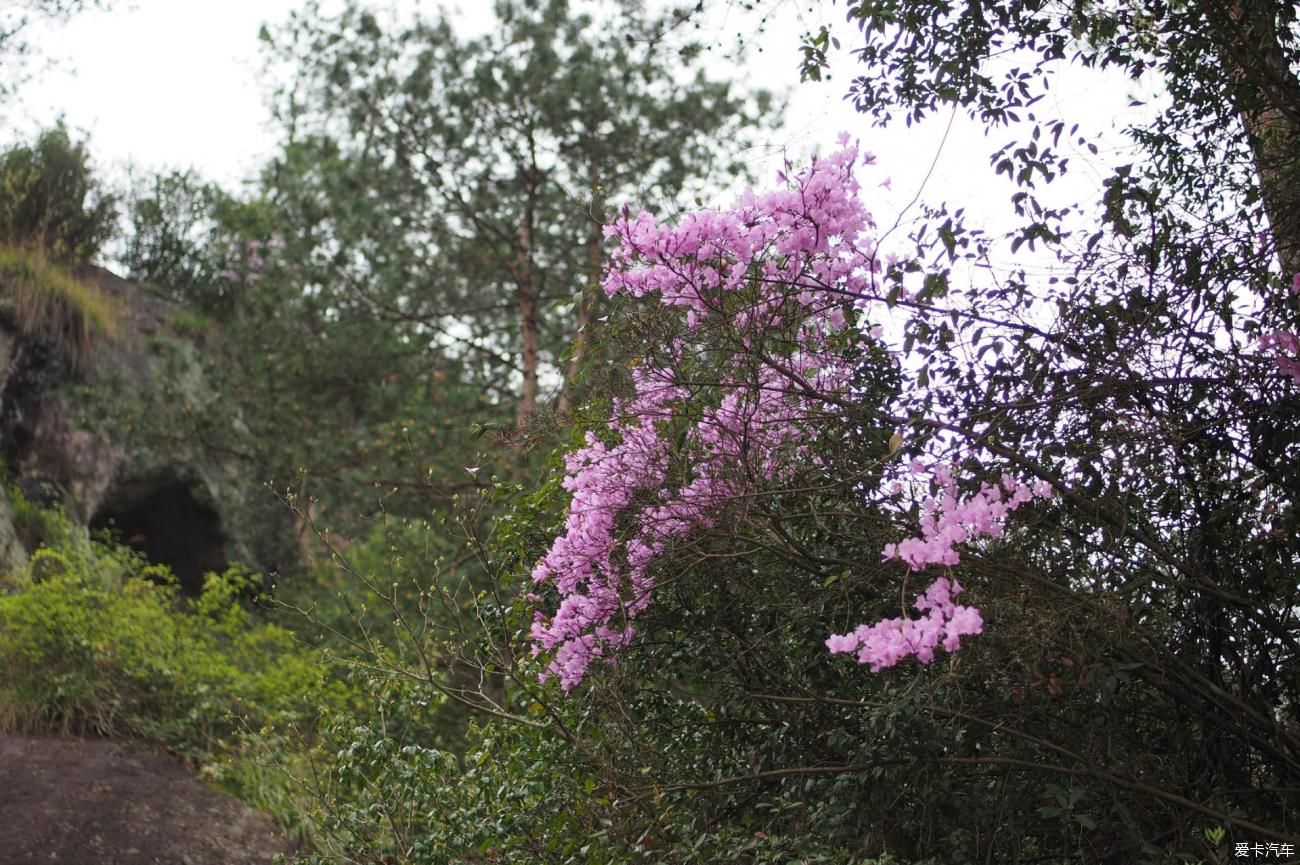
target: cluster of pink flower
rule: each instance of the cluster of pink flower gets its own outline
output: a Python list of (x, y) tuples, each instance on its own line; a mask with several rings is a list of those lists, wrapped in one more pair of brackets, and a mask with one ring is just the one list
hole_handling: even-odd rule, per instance
[[(1031, 486), (1005, 475), (1000, 485), (984, 484), (978, 492), (962, 500), (950, 467), (939, 463), (930, 472), (939, 489), (922, 503), (921, 536), (883, 547), (883, 560), (901, 559), (917, 572), (931, 565), (954, 566), (960, 561), (955, 546), (981, 536), (1000, 537), (1008, 514), (1035, 498), (1050, 498), (1052, 486), (1043, 480)], [(947, 652), (960, 648), (960, 637), (982, 633), (983, 622), (978, 609), (954, 604), (952, 599), (963, 590), (959, 584), (940, 577), (915, 602), (916, 609), (927, 614), (919, 619), (894, 618), (859, 627), (850, 633), (830, 636), (825, 643), (832, 653), (857, 653), (858, 660), (877, 672), (911, 656), (928, 665), (941, 638)], [(927, 474), (924, 465), (917, 459), (908, 466), (913, 475)]]
[(605, 228), (606, 237), (619, 239), (604, 286), (607, 293), (642, 297), (656, 293), (663, 305), (686, 307), (689, 328), (719, 311), (718, 298), (747, 284), (755, 275), (766, 286), (783, 289), (770, 294), (768, 304), (755, 304), (737, 325), (757, 322), (764, 315), (792, 299), (805, 310), (820, 310), (829, 324), (836, 320), (826, 305), (828, 296), (861, 295), (875, 285), (875, 245), (866, 232), (875, 226), (860, 200), (853, 172), (859, 149), (846, 143), (844, 149), (815, 162), (787, 188), (759, 194), (747, 190), (729, 210), (688, 213), (674, 226), (661, 225), (648, 213), (621, 218)]
[[(537, 610), (531, 630), (534, 654), (549, 654), (545, 676), (557, 676), (566, 691), (578, 684), (596, 660), (609, 660), (633, 638), (632, 621), (647, 608), (655, 584), (651, 565), (675, 542), (716, 526), (734, 503), (800, 464), (817, 466), (809, 445), (847, 392), (852, 366), (831, 337), (846, 329), (848, 305), (879, 297), (871, 219), (859, 201), (854, 171), (859, 151), (846, 143), (844, 149), (813, 164), (784, 188), (763, 194), (745, 193), (730, 210), (689, 214), (675, 226), (659, 225), (647, 214), (619, 219), (605, 231), (619, 242), (603, 285), (608, 294), (656, 299), (683, 312), (684, 336), (645, 357), (633, 376), (633, 396), (616, 404), (609, 423), (613, 444), (589, 433), (583, 447), (567, 457), (565, 487), (572, 495), (563, 531), (532, 573), (535, 586), (552, 585), (561, 599), (551, 616)], [(1008, 481), (960, 501), (948, 469), (934, 470), (942, 493), (927, 505), (921, 536), (885, 549), (915, 568), (957, 562), (953, 546), (980, 534), (997, 535), (1007, 514), (1042, 491)], [(832, 651), (859, 651), (860, 660), (878, 670), (912, 654), (928, 662), (938, 641), (955, 650), (961, 636), (980, 632), (979, 612), (951, 603), (961, 588), (940, 579), (916, 602), (924, 619), (885, 621), (827, 641)], [(687, 371), (690, 357), (708, 357), (708, 371)], [(689, 460), (686, 472), (673, 472), (674, 460)]]
[(912, 656), (927, 665), (933, 658), (935, 649), (941, 639), (945, 649), (951, 653), (959, 648), (961, 636), (981, 634), (983, 623), (979, 611), (972, 607), (957, 605), (952, 600), (964, 589), (957, 583), (940, 577), (923, 593), (916, 598), (915, 607), (926, 615), (916, 619), (894, 618), (882, 620), (872, 625), (865, 624), (846, 634), (830, 636), (825, 643), (831, 653), (856, 653), (859, 663), (870, 665), (872, 672), (878, 672)]
[(1300, 383), (1300, 339), (1293, 333), (1283, 331), (1264, 335), (1260, 338), (1259, 345), (1262, 350), (1273, 352), (1273, 359), (1281, 372), (1291, 377), (1295, 382)]
[(573, 496), (567, 515), (565, 529), (533, 572), (534, 583), (552, 580), (563, 601), (549, 622), (537, 611), (532, 629), (535, 654), (543, 650), (554, 653), (547, 671), (560, 677), (566, 691), (580, 681), (591, 661), (631, 640), (631, 626), (615, 627), (615, 621), (631, 619), (649, 603), (649, 590), (644, 569), (655, 550), (638, 539), (627, 545), (625, 553), (631, 574), (632, 597), (624, 603), (622, 570), (615, 561), (619, 546), (616, 518), (629, 508), (637, 491), (662, 486), (667, 465), (668, 444), (660, 435), (657, 423), (670, 417), (672, 403), (685, 395), (678, 387), (636, 371), (636, 392), (627, 421), (617, 412), (612, 425), (621, 440), (611, 447), (589, 432), (583, 447), (566, 457), (566, 476), (562, 484)]
[[(941, 464), (934, 467), (932, 474), (938, 488), (937, 494), (924, 499), (920, 521), (921, 536), (886, 545), (883, 550), (883, 560), (900, 559), (917, 572), (930, 565), (954, 566), (960, 559), (954, 546), (980, 536), (1000, 537), (1006, 517), (1017, 508), (1033, 499), (1051, 497), (1051, 485), (1042, 480), (1030, 487), (1009, 475), (1003, 477), (1001, 485), (984, 484), (978, 492), (965, 499), (959, 498), (956, 482), (949, 467)], [(923, 474), (927, 471), (919, 460), (913, 460), (909, 467), (914, 476)]]
[(673, 383), (671, 370), (643, 367), (634, 372), (635, 396), (617, 407), (610, 423), (619, 440), (610, 446), (589, 432), (583, 447), (567, 457), (564, 488), (573, 494), (563, 531), (533, 572), (535, 584), (552, 583), (563, 600), (550, 619), (537, 611), (531, 631), (535, 653), (553, 652), (546, 675), (557, 675), (566, 691), (580, 682), (591, 662), (626, 644), (633, 634), (629, 621), (647, 607), (654, 582), (649, 567), (674, 541), (708, 528), (759, 479), (774, 480), (809, 436), (807, 400), (780, 388), (772, 370), (760, 370), (756, 378), (769, 386), (723, 381), (720, 403), (700, 412), (700, 419), (686, 428), (681, 447), (692, 457), (691, 478), (674, 486), (668, 478), (675, 437), (666, 432), (675, 411), (699, 395)]

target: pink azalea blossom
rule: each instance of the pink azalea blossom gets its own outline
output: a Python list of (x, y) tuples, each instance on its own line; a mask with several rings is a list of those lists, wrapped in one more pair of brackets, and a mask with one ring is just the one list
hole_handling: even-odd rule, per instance
[[(534, 654), (545, 656), (545, 677), (557, 677), (566, 692), (581, 682), (594, 662), (612, 663), (634, 637), (633, 623), (653, 601), (657, 563), (675, 544), (716, 527), (736, 504), (765, 485), (788, 478), (796, 465), (822, 466), (809, 444), (846, 403), (855, 368), (836, 341), (869, 300), (880, 299), (874, 224), (861, 202), (853, 169), (860, 161), (858, 149), (847, 144), (769, 193), (745, 192), (729, 209), (690, 213), (668, 226), (648, 214), (624, 215), (605, 228), (605, 236), (617, 242), (602, 286), (607, 294), (659, 304), (678, 315), (685, 334), (642, 360), (632, 373), (632, 393), (613, 407), (605, 434), (587, 433), (583, 445), (565, 458), (564, 489), (572, 495), (562, 531), (531, 573), (537, 599), (548, 585), (559, 598), (553, 610), (536, 609), (530, 633)], [(930, 474), (939, 489), (924, 505), (919, 535), (884, 547), (885, 559), (899, 558), (913, 569), (958, 563), (957, 546), (982, 535), (998, 536), (1008, 514), (1031, 499), (1050, 494), (1050, 487), (1029, 487), (1010, 477), (963, 498), (950, 468), (912, 461), (913, 475)], [(911, 656), (929, 664), (940, 644), (949, 652), (983, 628), (978, 610), (952, 602), (962, 587), (941, 577), (917, 598), (917, 619), (889, 619), (826, 639), (829, 651), (853, 654), (877, 671)], [(681, 377), (681, 360), (706, 348), (717, 377), (704, 385)], [(778, 358), (758, 357), (752, 348), (772, 333), (792, 334)], [(720, 330), (733, 338), (708, 342)], [(674, 470), (685, 458), (689, 471)]]
[[(1291, 377), (1293, 381), (1300, 383), (1300, 339), (1296, 334), (1282, 331), (1266, 334), (1260, 338), (1259, 343), (1261, 349), (1272, 353), (1274, 362), (1282, 373)], [(1300, 274), (1297, 274), (1297, 283), (1300, 283)]]
[(961, 637), (982, 633), (983, 622), (976, 608), (954, 604), (953, 599), (963, 591), (960, 585), (945, 578), (938, 578), (915, 601), (916, 610), (925, 614), (915, 619), (901, 618), (885, 619), (871, 625), (862, 625), (850, 633), (830, 636), (826, 641), (827, 649), (834, 654), (856, 653), (858, 663), (868, 665), (874, 673), (890, 667), (913, 656), (924, 665), (933, 661), (935, 648), (941, 644), (946, 651), (953, 652), (959, 648)]

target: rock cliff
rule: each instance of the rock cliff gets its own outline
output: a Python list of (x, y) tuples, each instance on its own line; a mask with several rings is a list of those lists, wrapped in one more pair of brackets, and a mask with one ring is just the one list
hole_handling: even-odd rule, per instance
[[(0, 454), (10, 479), (29, 501), (62, 507), (71, 519), (92, 529), (107, 529), (154, 561), (170, 565), (187, 591), (198, 591), (204, 574), (238, 560), (266, 571), (288, 563), (280, 544), (250, 538), (243, 530), (253, 512), (276, 519), (277, 505), (247, 467), (228, 454), (215, 453), (181, 427), (160, 431), (122, 421), (133, 413), (158, 415), (157, 405), (198, 403), (212, 398), (204, 372), (204, 350), (173, 324), (178, 308), (99, 267), (81, 266), (69, 274), (98, 302), (103, 302), (111, 320), (74, 352), (60, 342), (66, 329), (35, 327), (18, 312), (22, 299), (13, 274), (0, 267)], [(21, 564), (27, 553), (8, 498), (0, 495), (0, 569)], [(291, 539), (287, 514), (283, 514), (284, 538)]]

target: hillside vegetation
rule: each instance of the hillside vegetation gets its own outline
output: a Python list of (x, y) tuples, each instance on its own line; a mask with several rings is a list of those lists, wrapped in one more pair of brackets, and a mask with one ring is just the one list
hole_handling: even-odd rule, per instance
[[(1213, 863), (1293, 855), (1300, 840), (1300, 225), (1300, 42), (1294, 8), (1269, 1), (1089, 4), (859, 0), (809, 11), (856, 26), (810, 30), (791, 50), (806, 80), (822, 80), (841, 51), (858, 72), (848, 89), (868, 128), (962, 111), (989, 131), (992, 173), (1006, 181), (1005, 233), (968, 227), (959, 188), (907, 216), (872, 211), (884, 174), (852, 135), (767, 177), (744, 177), (752, 147), (774, 135), (779, 100), (721, 77), (692, 6), (661, 14), (637, 3), (500, 0), (495, 27), (471, 37), (448, 12), (424, 17), (314, 4), (265, 34), (283, 143), (249, 188), (234, 193), (189, 171), (154, 176), (116, 193), (94, 178), (87, 147), (59, 127), (0, 156), (0, 333), (28, 372), (4, 379), (1, 434), (12, 479), (0, 515), (17, 549), (0, 580), (0, 730), (80, 733), (157, 742), (291, 831), (302, 863), (898, 865)], [(1132, 129), (1123, 161), (1082, 134), (1053, 90), (1056, 71), (1074, 65), (1162, 83), (1171, 107)], [(66, 473), (37, 475), (32, 441), (46, 413), (67, 427)], [(1054, 181), (1083, 162), (1103, 181), (1099, 200), (1059, 201)], [(127, 387), (96, 352), (129, 334), (141, 348)], [(107, 297), (79, 276), (92, 258), (120, 269), (132, 288)], [(92, 481), (76, 473), (98, 452), (117, 454)], [(729, 200), (713, 193), (740, 178), (756, 187)], [(1029, 248), (1054, 258), (1050, 272), (1026, 263)]]

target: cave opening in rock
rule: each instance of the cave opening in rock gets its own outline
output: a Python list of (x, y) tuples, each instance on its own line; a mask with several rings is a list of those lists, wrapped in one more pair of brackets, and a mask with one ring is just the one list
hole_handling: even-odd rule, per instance
[(120, 483), (101, 506), (90, 523), (92, 530), (109, 530), (123, 543), (140, 552), (153, 563), (168, 566), (176, 576), (184, 593), (195, 596), (201, 591), (205, 573), (222, 571), (227, 567), (226, 540), (218, 514), (198, 498), (193, 484), (173, 476)]

